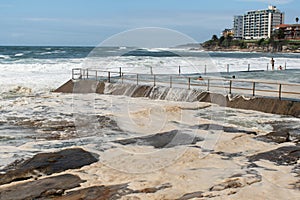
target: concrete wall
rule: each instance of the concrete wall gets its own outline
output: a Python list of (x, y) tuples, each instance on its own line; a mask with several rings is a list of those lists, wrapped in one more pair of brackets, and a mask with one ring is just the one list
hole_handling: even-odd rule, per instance
[(53, 92), (72, 93), (93, 93), (115, 95), (123, 95), (133, 97), (147, 97), (151, 99), (169, 100), (178, 101), (185, 101), (192, 102), (194, 101), (209, 102), (217, 104), (221, 106), (225, 106), (233, 108), (261, 111), (262, 112), (285, 115), (291, 115), (296, 117), (300, 117), (300, 101), (285, 100), (281, 100), (273, 98), (260, 97), (246, 98), (242, 96), (236, 96), (230, 99), (227, 95), (212, 93), (204, 91), (191, 90), (175, 88), (159, 87), (141, 85), (110, 83), (99, 82), (90, 80), (84, 80), (74, 81), (70, 80)]

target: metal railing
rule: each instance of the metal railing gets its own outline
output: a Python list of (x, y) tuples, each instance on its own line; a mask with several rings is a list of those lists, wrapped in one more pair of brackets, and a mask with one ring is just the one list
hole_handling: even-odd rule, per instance
[(204, 91), (221, 92), (219, 93), (235, 94), (255, 96), (275, 97), (280, 99), (285, 98), (300, 100), (300, 84), (293, 83), (275, 82), (259, 80), (237, 79), (230, 78), (230, 79), (215, 77), (204, 77), (200, 78), (196, 75), (179, 75), (153, 74), (131, 73), (126, 73), (122, 72), (121, 68), (117, 71), (109, 71), (89, 69), (76, 68), (72, 70), (72, 79), (93, 80), (102, 81), (110, 83), (127, 83), (139, 85), (144, 85), (163, 86), (173, 88), (181, 88), (190, 90), (192, 89)]

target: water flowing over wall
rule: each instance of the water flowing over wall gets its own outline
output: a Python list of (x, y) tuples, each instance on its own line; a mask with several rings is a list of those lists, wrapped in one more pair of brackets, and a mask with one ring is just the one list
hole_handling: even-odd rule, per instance
[(273, 98), (261, 97), (254, 97), (250, 98), (238, 95), (233, 97), (223, 94), (213, 93), (206, 91), (191, 90), (179, 88), (172, 88), (159, 86), (137, 85), (133, 84), (109, 83), (100, 82), (89, 80), (80, 80), (74, 81), (70, 80), (53, 92), (74, 93), (95, 93), (109, 95), (122, 95), (132, 97), (143, 97), (155, 100), (155, 99), (171, 101), (176, 101), (195, 102), (199, 101), (204, 102), (209, 102), (217, 104), (221, 106), (225, 106), (233, 108), (253, 110), (276, 114), (289, 115), (300, 117), (300, 102), (292, 100), (282, 100)]

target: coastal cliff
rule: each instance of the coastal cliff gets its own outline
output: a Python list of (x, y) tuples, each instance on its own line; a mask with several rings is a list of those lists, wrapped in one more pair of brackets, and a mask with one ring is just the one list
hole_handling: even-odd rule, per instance
[(200, 44), (203, 48), (204, 50), (209, 51), (230, 51), (253, 52), (266, 52), (277, 53), (275, 52), (284, 53), (300, 53), (300, 41), (298, 40), (276, 40), (272, 39), (248, 40), (238, 40), (234, 39), (231, 37), (223, 37), (217, 38), (217, 36), (213, 36), (213, 38), (201, 44)]

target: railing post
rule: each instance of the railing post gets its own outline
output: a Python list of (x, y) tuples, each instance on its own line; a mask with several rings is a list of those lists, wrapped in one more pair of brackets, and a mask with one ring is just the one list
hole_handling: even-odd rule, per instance
[(232, 94), (232, 80), (230, 80), (229, 85), (229, 94)]
[(122, 77), (122, 70), (120, 66), (119, 69), (119, 76)]
[(86, 78), (86, 70), (84, 69), (82, 69), (82, 73), (83, 75), (82, 76), (84, 81)]
[(206, 76), (207, 72), (207, 65), (205, 65), (204, 75), (205, 74)]
[(88, 69), (86, 69), (87, 75), (87, 80), (89, 76)]
[(207, 87), (207, 91), (211, 90), (210, 89), (210, 79), (208, 79)]
[(229, 73), (229, 64), (227, 64), (227, 73)]
[(253, 82), (253, 96), (255, 96), (255, 82)]
[(108, 72), (108, 83), (110, 83), (110, 72)]
[(154, 75), (153, 78), (153, 85), (156, 86), (156, 75)]
[(123, 85), (123, 81), (124, 77), (123, 78), (124, 74), (123, 72), (121, 75), (121, 81)]
[(97, 70), (95, 71), (96, 73), (96, 81), (98, 81)]
[(72, 81), (74, 78), (74, 69), (72, 69)]
[(248, 64), (248, 73), (250, 70), (250, 64)]
[(286, 71), (287, 67), (287, 63), (285, 61), (285, 66), (284, 68)]
[(190, 76), (188, 79), (188, 90), (190, 90), (191, 80)]
[(279, 98), (281, 101), (282, 89), (282, 84), (279, 84)]
[(172, 76), (170, 76), (170, 88), (172, 88)]
[(269, 71), (269, 63), (267, 63), (267, 71)]
[(138, 80), (139, 77), (137, 73), (136, 75), (136, 83), (138, 86), (139, 82), (139, 78)]

